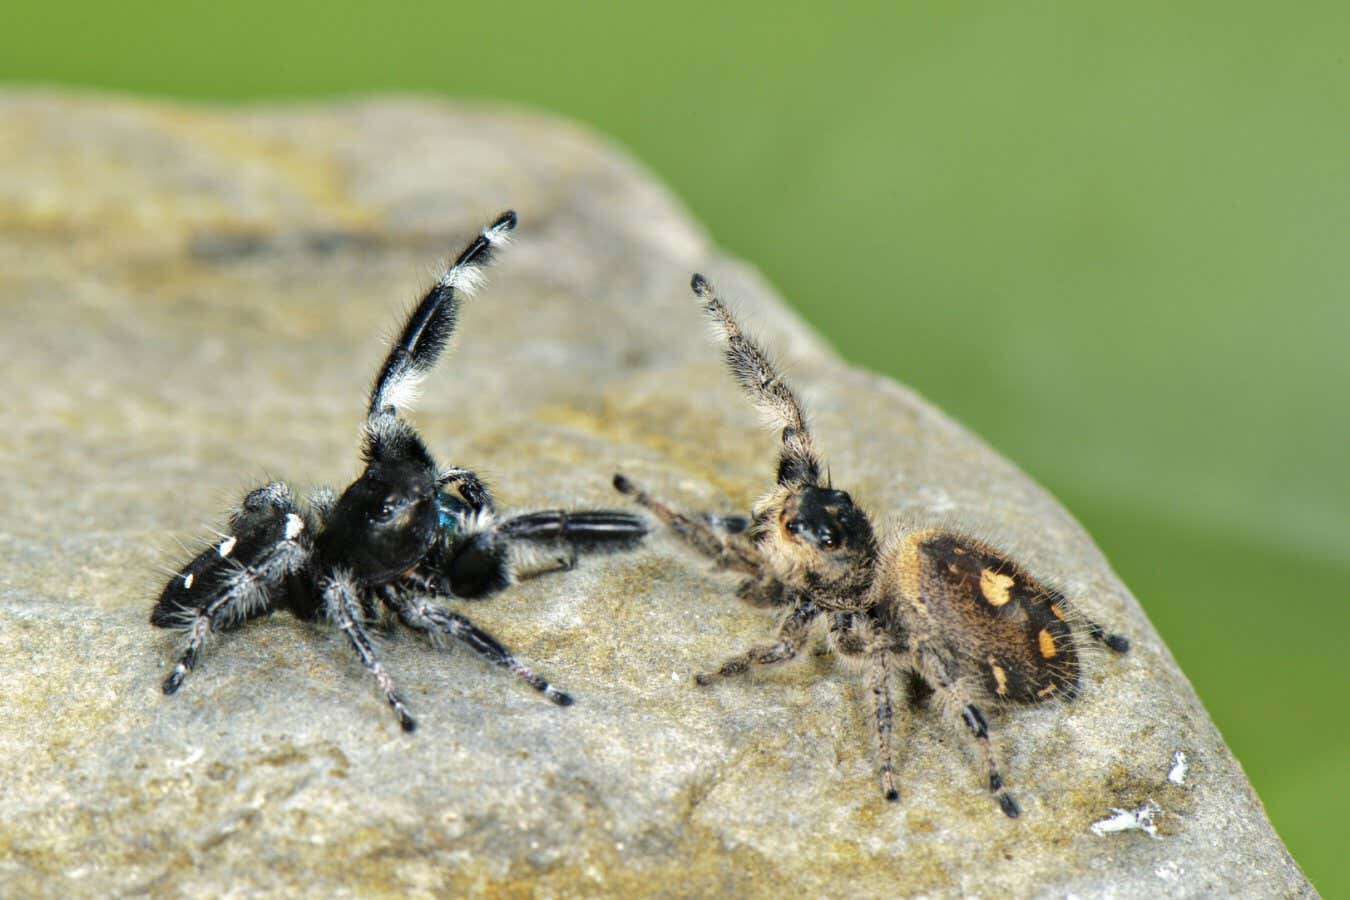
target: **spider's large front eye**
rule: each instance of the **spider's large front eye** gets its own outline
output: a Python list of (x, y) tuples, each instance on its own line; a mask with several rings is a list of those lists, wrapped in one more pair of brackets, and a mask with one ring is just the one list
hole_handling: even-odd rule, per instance
[(391, 501), (387, 500), (377, 509), (373, 517), (376, 521), (385, 522), (391, 519), (397, 510), (397, 506)]

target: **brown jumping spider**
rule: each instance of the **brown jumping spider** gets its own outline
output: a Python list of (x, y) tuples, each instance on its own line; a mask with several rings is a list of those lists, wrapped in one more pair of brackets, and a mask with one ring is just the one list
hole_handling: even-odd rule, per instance
[(725, 356), (734, 378), (782, 432), (776, 486), (755, 504), (750, 522), (682, 515), (645, 493), (621, 474), (614, 477), (617, 490), (632, 496), (719, 568), (744, 574), (736, 595), (751, 605), (782, 610), (776, 640), (726, 660), (717, 671), (695, 676), (700, 686), (796, 657), (816, 623), (827, 622), (826, 648), (861, 665), (873, 698), (882, 790), (889, 801), (898, 800), (893, 764), (891, 679), (906, 672), (915, 688), (933, 694), (938, 707), (959, 733), (968, 733), (987, 767), (989, 788), (1006, 815), (1017, 818), (1020, 809), (1006, 788), (992, 749), (983, 704), (1074, 699), (1080, 688), (1080, 651), (1074, 640), (1074, 625), (1119, 654), (1129, 650), (1129, 642), (1074, 612), (1065, 597), (997, 550), (965, 535), (938, 529), (902, 532), (879, 544), (868, 515), (828, 481), (797, 398), (702, 276), (695, 275), (691, 286), (726, 342)]

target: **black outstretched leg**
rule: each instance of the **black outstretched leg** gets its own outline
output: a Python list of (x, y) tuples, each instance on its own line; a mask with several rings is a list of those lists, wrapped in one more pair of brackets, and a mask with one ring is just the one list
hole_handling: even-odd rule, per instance
[(485, 268), (508, 238), (517, 223), (516, 213), (509, 211), (502, 214), (470, 241), (411, 313), (397, 337), (380, 370), (370, 394), (368, 418), (375, 419), (384, 413), (396, 413), (406, 410), (415, 395), (418, 381), (430, 371), (445, 348), (457, 325), (460, 294), (468, 294), (482, 281)]
[(559, 706), (570, 706), (574, 701), (570, 695), (556, 688), (518, 660), (510, 651), (489, 634), (476, 626), (466, 618), (421, 598), (395, 597), (391, 600), (401, 620), (410, 627), (426, 633), (434, 642), (449, 637), (459, 640), (493, 665), (507, 669), (531, 687)]
[(361, 622), (361, 605), (356, 593), (356, 587), (348, 577), (334, 575), (325, 580), (323, 591), (325, 606), (329, 619), (343, 631), (364, 666), (376, 679), (387, 701), (405, 732), (413, 732), (416, 728), (416, 722), (409, 712), (396, 690), (391, 676), (385, 671)]
[(433, 368), (457, 327), (460, 296), (470, 293), (483, 279), (485, 269), (508, 239), (517, 222), (515, 213), (507, 210), (469, 242), (406, 319), (380, 369), (370, 393), (363, 451), (367, 465), (412, 465), (425, 470), (434, 469), (434, 462), (418, 434), (402, 418), (415, 400), (420, 382)]
[[(505, 589), (514, 579), (572, 568), (580, 555), (619, 552), (631, 549), (647, 534), (647, 524), (642, 518), (628, 513), (608, 510), (580, 511), (549, 510), (530, 513), (505, 520), (452, 546), (437, 566), (447, 580), (450, 594), (465, 599), (481, 599)], [(542, 557), (548, 561), (542, 566), (537, 562)]]
[(512, 541), (564, 545), (575, 554), (616, 552), (632, 549), (647, 533), (647, 524), (641, 517), (621, 511), (605, 510), (573, 511), (548, 510), (524, 514), (504, 521), (495, 528), (500, 536)]

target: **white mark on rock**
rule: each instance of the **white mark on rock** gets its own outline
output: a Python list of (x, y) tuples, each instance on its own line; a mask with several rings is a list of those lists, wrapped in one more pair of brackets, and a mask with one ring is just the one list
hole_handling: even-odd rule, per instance
[(948, 493), (941, 489), (924, 486), (919, 489), (918, 493), (921, 501), (931, 513), (938, 514), (949, 512), (958, 508), (958, 504)]
[(1167, 780), (1174, 784), (1183, 785), (1189, 766), (1186, 754), (1182, 751), (1176, 751), (1173, 755), (1170, 769), (1167, 776)]
[(189, 573), (183, 577), (183, 583), (184, 589), (191, 589), (195, 579), (195, 573)]
[(1180, 865), (1175, 861), (1169, 861), (1154, 870), (1155, 876), (1169, 884), (1177, 884), (1182, 879), (1183, 871)]
[(1155, 819), (1164, 812), (1151, 798), (1144, 805), (1133, 811), (1116, 808), (1111, 808), (1112, 816), (1092, 824), (1091, 829), (1097, 836), (1104, 836), (1108, 834), (1137, 830), (1143, 831), (1155, 839), (1159, 839)]
[(176, 768), (186, 767), (191, 766), (198, 762), (204, 755), (204, 748), (199, 748), (194, 749), (187, 757), (181, 760), (170, 760), (169, 765)]
[(285, 530), (285, 539), (292, 540), (304, 530), (304, 523), (300, 516), (294, 513), (287, 514)]
[(216, 549), (220, 557), (226, 558), (230, 555), (237, 543), (237, 538), (230, 536), (220, 543)]

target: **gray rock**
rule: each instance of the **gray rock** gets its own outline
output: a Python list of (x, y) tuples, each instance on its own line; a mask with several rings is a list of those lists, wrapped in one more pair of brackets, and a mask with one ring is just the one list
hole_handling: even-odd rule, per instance
[[(575, 127), (525, 115), (407, 100), (233, 111), (161, 106), (74, 95), (0, 95), (0, 294), (5, 312), (0, 617), (0, 894), (291, 892), (330, 895), (405, 893), (940, 895), (1311, 895), (1177, 664), (1087, 535), (1042, 489), (904, 387), (843, 365), (747, 266), (721, 256), (670, 195), (623, 155)], [(811, 408), (835, 477), (877, 512), (955, 519), (1003, 542), (1136, 643), (1127, 659), (1098, 659), (1080, 703), (1006, 712), (994, 721), (1024, 818), (1001, 817), (956, 741), (923, 709), (909, 716), (899, 738), (902, 802), (887, 806), (877, 792), (867, 707), (857, 678), (824, 657), (702, 691), (690, 673), (766, 635), (771, 621), (729, 597), (730, 582), (661, 536), (640, 552), (523, 585), (471, 613), (579, 699), (559, 710), (464, 652), (438, 653), (405, 636), (382, 650), (423, 727), (405, 737), (337, 634), (280, 615), (215, 642), (179, 696), (159, 694), (174, 640), (146, 623), (162, 574), (241, 491), (269, 474), (341, 486), (354, 474), (362, 397), (395, 318), (466, 231), (507, 205), (521, 211), (520, 239), (464, 314), (458, 348), (430, 380), (415, 419), (444, 460), (480, 469), (510, 508), (619, 503), (608, 478), (619, 467), (690, 509), (745, 509), (770, 476), (773, 443), (724, 373), (685, 285), (693, 268), (707, 270), (784, 359)], [(1123, 828), (1151, 801), (1155, 835)], [(1190, 764), (1181, 785), (1167, 779), (1178, 750)]]

